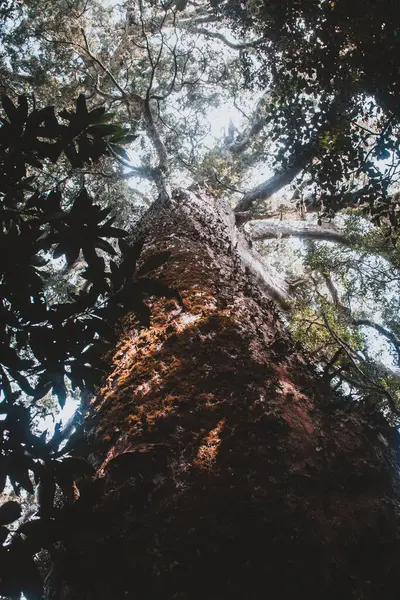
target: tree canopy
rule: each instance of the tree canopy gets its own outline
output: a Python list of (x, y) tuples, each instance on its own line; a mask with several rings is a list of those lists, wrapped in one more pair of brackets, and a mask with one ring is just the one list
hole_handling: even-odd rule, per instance
[[(74, 388), (92, 394), (103, 375), (104, 357), (116, 338), (115, 325), (127, 311), (134, 311), (140, 327), (152, 319), (145, 298), (152, 295), (180, 296), (161, 282), (151, 279), (151, 271), (168, 258), (161, 252), (154, 263), (141, 265), (136, 284), (131, 283), (142, 242), (134, 238), (134, 224), (157, 197), (169, 197), (175, 187), (206, 189), (231, 201), (238, 227), (261, 262), (268, 292), (280, 302), (284, 319), (315, 362), (318, 373), (340, 392), (346, 407), (363, 401), (397, 423), (400, 408), (399, 237), (399, 40), (394, 2), (297, 1), (244, 3), (234, 0), (154, 2), (150, 0), (116, 2), (73, 0), (10, 2), (1, 7), (0, 82), (2, 101), (0, 116), (0, 315), (1, 439), (0, 488), (8, 481), (16, 493), (39, 486), (38, 513), (41, 519), (53, 519), (56, 486), (69, 498), (77, 480), (91, 467), (72, 455), (73, 441), (63, 446), (77, 422), (64, 429), (59, 422), (53, 433), (35, 431), (45, 402), (55, 396), (62, 407)], [(31, 558), (44, 544), (41, 526), (24, 523), (14, 535), (5, 526), (20, 518), (19, 506), (13, 500), (0, 507), (3, 571), (9, 573), (1, 591), (6, 596), (36, 598), (42, 587)], [(18, 582), (13, 564), (25, 564)]]

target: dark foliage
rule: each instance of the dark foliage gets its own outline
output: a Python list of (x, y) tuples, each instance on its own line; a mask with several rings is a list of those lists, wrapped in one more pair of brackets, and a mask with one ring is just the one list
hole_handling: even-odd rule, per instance
[[(145, 295), (170, 295), (174, 292), (162, 283), (143, 277), (136, 284), (131, 281), (142, 246), (140, 242), (131, 246), (124, 241), (127, 232), (113, 226), (114, 217), (110, 215), (111, 209), (96, 204), (86, 189), (81, 189), (72, 202), (66, 202), (58, 186), (46, 193), (39, 190), (37, 173), (63, 156), (73, 168), (91, 164), (111, 152), (124, 153), (120, 146), (136, 137), (129, 131), (108, 122), (109, 117), (103, 108), (88, 110), (82, 94), (77, 101), (75, 111), (63, 111), (57, 116), (52, 106), (31, 109), (26, 96), (20, 96), (16, 105), (9, 97), (3, 97), (0, 136), (0, 379), (1, 383), (0, 422), (0, 493), (4, 488), (8, 477), (17, 495), (23, 489), (32, 494), (37, 485), (38, 519), (23, 525), (9, 537), (8, 525), (20, 517), (20, 508), (18, 502), (8, 502), (0, 507), (0, 594), (19, 599), (21, 592), (30, 600), (41, 597), (42, 585), (32, 555), (62, 537), (63, 523), (54, 507), (56, 485), (61, 490), (67, 503), (75, 498), (76, 484), (92, 475), (92, 468), (84, 459), (65, 456), (67, 448), (59, 449), (64, 436), (59, 424), (50, 440), (32, 433), (31, 410), (49, 391), (56, 395), (61, 406), (65, 403), (68, 378), (72, 387), (93, 391), (104, 371), (102, 358), (115, 340), (114, 328), (119, 316), (134, 309), (142, 326), (149, 322), (149, 310), (144, 302)], [(80, 293), (71, 294), (68, 302), (52, 304), (45, 295), (51, 260), (63, 256), (69, 268), (80, 257), (87, 263), (83, 276), (87, 280)], [(144, 275), (155, 267), (146, 263), (139, 274)], [(160, 254), (156, 266), (169, 258)], [(118, 247), (110, 243), (109, 239), (119, 239)], [(102, 254), (113, 258), (107, 262)]]
[[(298, 165), (302, 155), (309, 154), (305, 170), (316, 190), (315, 202), (326, 216), (346, 207), (362, 206), (364, 213), (379, 225), (382, 220), (394, 227), (398, 226), (400, 210), (398, 199), (390, 193), (389, 185), (397, 182), (400, 163), (399, 139), (400, 109), (400, 29), (398, 25), (398, 5), (390, 0), (373, 0), (348, 2), (344, 0), (287, 0), (272, 3), (262, 0), (246, 3), (239, 0), (216, 0), (212, 3), (218, 12), (228, 18), (234, 28), (246, 38), (251, 29), (264, 40), (255, 47), (242, 52), (243, 65), (247, 76), (247, 86), (271, 86), (271, 99), (265, 119), (272, 127), (272, 139), (277, 143), (276, 168)], [(386, 161), (386, 171), (377, 165), (377, 161)], [(249, 53), (256, 53), (258, 61), (253, 63)]]

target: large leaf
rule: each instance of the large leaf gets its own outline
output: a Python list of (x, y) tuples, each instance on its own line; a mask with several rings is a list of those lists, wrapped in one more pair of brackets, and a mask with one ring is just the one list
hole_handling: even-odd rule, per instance
[(13, 122), (17, 114), (17, 110), (13, 103), (8, 96), (4, 95), (1, 98), (1, 100), (2, 106), (8, 118), (11, 123)]
[(21, 515), (21, 506), (18, 502), (14, 501), (8, 501), (0, 506), (0, 525), (7, 525), (13, 522), (18, 519)]

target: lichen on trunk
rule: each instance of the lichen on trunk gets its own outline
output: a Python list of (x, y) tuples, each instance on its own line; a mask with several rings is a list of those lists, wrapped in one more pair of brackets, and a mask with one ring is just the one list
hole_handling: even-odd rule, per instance
[(91, 406), (86, 425), (90, 458), (97, 470), (87, 505), (78, 511), (76, 524), (56, 566), (63, 591), (53, 597), (101, 600), (108, 598), (234, 600), (289, 597), (306, 594), (309, 599), (394, 598), (400, 582), (397, 572), (398, 538), (397, 470), (395, 452), (398, 436), (381, 417), (368, 415), (360, 408), (347, 413), (284, 328), (274, 303), (262, 293), (241, 261), (233, 213), (223, 201), (208, 194), (177, 191), (170, 200), (156, 202), (141, 222), (136, 235), (145, 240), (141, 261), (168, 250), (171, 258), (150, 274), (180, 294), (170, 298), (149, 298), (151, 327), (140, 330), (133, 314), (127, 315), (120, 327), (120, 340), (110, 360), (110, 371)]

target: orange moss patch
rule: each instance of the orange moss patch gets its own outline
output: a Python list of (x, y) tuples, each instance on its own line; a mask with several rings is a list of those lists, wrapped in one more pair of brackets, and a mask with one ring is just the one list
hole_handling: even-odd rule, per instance
[(203, 439), (198, 449), (196, 458), (194, 462), (194, 465), (199, 468), (209, 470), (214, 466), (218, 453), (218, 449), (221, 443), (221, 439), (220, 435), (226, 424), (226, 419), (221, 419), (218, 423)]

